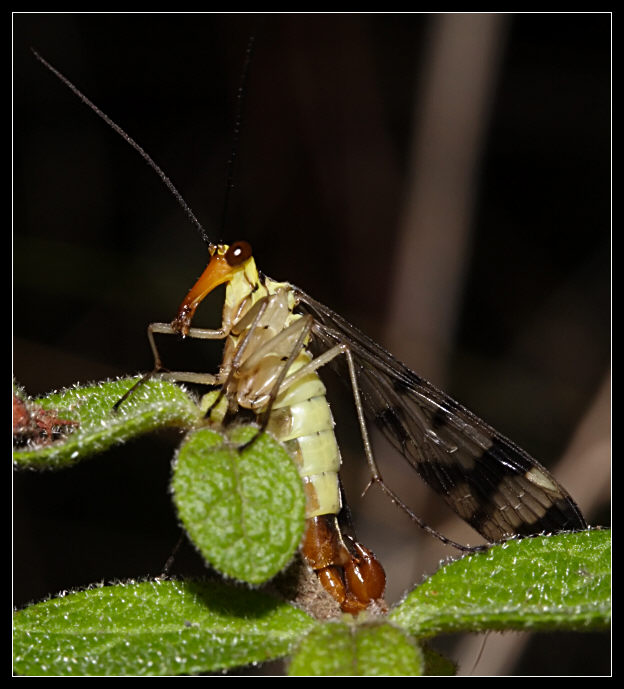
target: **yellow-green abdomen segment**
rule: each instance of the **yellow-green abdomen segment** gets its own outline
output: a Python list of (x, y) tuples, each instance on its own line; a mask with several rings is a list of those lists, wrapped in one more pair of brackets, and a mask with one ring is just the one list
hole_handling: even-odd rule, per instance
[[(304, 484), (306, 496), (306, 519), (325, 514), (338, 514), (341, 506), (338, 472), (340, 468), (341, 458), (334, 432), (334, 423), (330, 408), (325, 396), (326, 388), (316, 373), (312, 372), (295, 383), (278, 396), (272, 408), (268, 428), (280, 441), (284, 442), (297, 465)], [(289, 370), (289, 375), (311, 361), (313, 357), (306, 351), (302, 351)]]

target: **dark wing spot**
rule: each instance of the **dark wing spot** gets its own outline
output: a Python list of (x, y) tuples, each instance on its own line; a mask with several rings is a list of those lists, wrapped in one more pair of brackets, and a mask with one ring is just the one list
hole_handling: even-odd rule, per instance
[(446, 409), (439, 407), (432, 416), (430, 420), (430, 424), (433, 430), (450, 425), (451, 415)]
[(393, 434), (400, 443), (401, 447), (405, 448), (406, 443), (410, 440), (410, 436), (403, 424), (400, 417), (404, 414), (400, 408), (385, 407), (382, 411), (378, 412), (375, 418), (377, 425), (382, 429)]

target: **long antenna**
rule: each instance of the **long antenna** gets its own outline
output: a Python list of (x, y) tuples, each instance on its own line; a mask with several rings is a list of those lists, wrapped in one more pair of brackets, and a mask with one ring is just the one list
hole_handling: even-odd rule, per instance
[(221, 226), (222, 235), (225, 235), (225, 229), (227, 214), (229, 203), (234, 186), (235, 166), (238, 159), (238, 146), (242, 124), (244, 100), (246, 93), (246, 87), (252, 58), (255, 41), (255, 35), (250, 35), (245, 54), (245, 59), (237, 92), (235, 118), (232, 139), (232, 145), (230, 155), (227, 164), (226, 187)]
[(203, 240), (210, 246), (212, 245), (204, 229), (186, 202), (170, 179), (145, 150), (117, 124), (113, 121), (91, 101), (71, 82), (61, 73), (49, 63), (35, 50), (31, 48), (34, 55), (42, 64), (58, 78), (85, 104), (96, 114), (102, 119), (129, 144), (135, 149), (158, 175), (186, 213), (199, 232)]

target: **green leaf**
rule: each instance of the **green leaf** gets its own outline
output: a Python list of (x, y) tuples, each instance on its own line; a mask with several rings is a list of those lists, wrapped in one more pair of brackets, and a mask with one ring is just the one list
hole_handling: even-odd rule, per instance
[(68, 433), (56, 441), (22, 448), (14, 450), (13, 458), (16, 468), (56, 469), (65, 467), (105, 450), (114, 445), (150, 431), (167, 426), (190, 428), (200, 421), (203, 413), (181, 386), (167, 381), (156, 379), (146, 381), (122, 404), (117, 412), (112, 407), (139, 378), (134, 377), (87, 386), (69, 388), (29, 402), (35, 407), (52, 411), (56, 417), (76, 421), (80, 425), (68, 429)]
[(177, 454), (172, 485), (174, 500), (185, 529), (206, 560), (222, 574), (252, 584), (265, 582), (284, 568), (292, 558), (302, 538), (304, 523), (305, 501), (301, 478), (291, 458), (281, 445), (264, 433), (241, 451), (241, 446), (256, 436), (256, 427), (244, 426), (234, 429), (228, 440), (209, 428), (190, 433)]
[(481, 553), (468, 556), (448, 564), (414, 590), (389, 616), (392, 621), (419, 637), (459, 631), (564, 629), (588, 631), (607, 627), (610, 620), (610, 530), (589, 530), (582, 532), (512, 540)]
[(298, 648), (290, 663), (289, 676), (398, 676), (423, 674), (424, 662), (422, 650), (400, 629), (384, 622), (353, 623), (331, 622), (314, 629), (307, 635)]
[(14, 671), (23, 675), (166, 675), (208, 672), (274, 659), (287, 654), (300, 637), (318, 624), (305, 613), (264, 593), (214, 582), (153, 581), (140, 583), (131, 582), (91, 589), (48, 600), (14, 613)]

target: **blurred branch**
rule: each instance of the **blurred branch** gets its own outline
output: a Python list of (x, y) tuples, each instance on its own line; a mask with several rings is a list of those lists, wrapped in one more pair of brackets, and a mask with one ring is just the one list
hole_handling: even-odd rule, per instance
[[(397, 357), (409, 365), (418, 362), (418, 371), (443, 386), (444, 358), (454, 334), (457, 304), (470, 251), (470, 230), (483, 137), (487, 127), (492, 96), (496, 81), (505, 33), (506, 16), (498, 14), (446, 14), (433, 16), (422, 91), (416, 94), (415, 121), (409, 178), (394, 262), (394, 284), (385, 340)], [(411, 308), (406, 317), (406, 302)]]
[(611, 463), (611, 374), (610, 369), (606, 374), (596, 394), (579, 425), (563, 457), (555, 469), (557, 477), (573, 496), (590, 522), (592, 515), (609, 502), (611, 489), (610, 475)]

